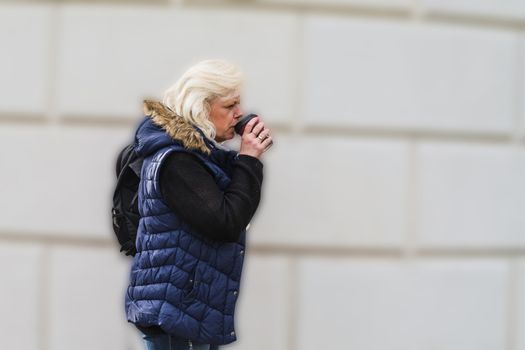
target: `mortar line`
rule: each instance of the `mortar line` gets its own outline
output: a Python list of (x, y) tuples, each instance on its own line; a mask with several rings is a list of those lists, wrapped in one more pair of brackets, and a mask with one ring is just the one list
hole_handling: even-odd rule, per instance
[(47, 83), (46, 96), (46, 119), (49, 125), (53, 126), (57, 126), (60, 122), (58, 114), (58, 88), (60, 60), (60, 26), (62, 17), (61, 14), (61, 7), (59, 3), (54, 3), (51, 8), (52, 10), (49, 19), (48, 27), (49, 33), (49, 41), (47, 47), (46, 58), (47, 62), (46, 79)]
[[(98, 6), (106, 5), (129, 6), (170, 6), (180, 2), (183, 7), (190, 8), (233, 9), (279, 12), (306, 12), (321, 15), (343, 16), (347, 18), (364, 18), (389, 20), (390, 19), (409, 21), (418, 16), (413, 9), (418, 5), (415, 1), (408, 5), (385, 5), (381, 6), (362, 4), (299, 4), (291, 2), (287, 3), (264, 3), (252, 2), (246, 3), (235, 1), (220, 1), (158, 0), (147, 2), (125, 1), (108, 0), (94, 4)], [(476, 13), (460, 13), (448, 10), (434, 9), (429, 11), (422, 7), (424, 21), (431, 23), (459, 25), (474, 27), (511, 29), (525, 29), (525, 19), (502, 15), (494, 16)], [(58, 4), (93, 4), (88, 0), (68, 0), (64, 1), (46, 1), (43, 3)], [(30, 0), (20, 0), (19, 3), (34, 4), (42, 4), (42, 1)]]
[(0, 111), (0, 125), (29, 125), (36, 124), (41, 125), (45, 125), (49, 122), (40, 114), (34, 113), (22, 113), (18, 112)]
[(513, 85), (515, 89), (513, 98), (514, 106), (514, 129), (512, 135), (512, 141), (514, 145), (519, 146), (522, 133), (522, 126), (523, 110), (521, 102), (521, 98), (523, 91), (523, 76), (524, 72), (523, 67), (523, 44), (523, 40), (522, 33), (518, 32), (516, 34), (517, 47), (515, 59), (515, 67), (516, 71), (513, 77)]
[[(276, 243), (254, 243), (251, 250), (259, 255), (269, 255), (293, 257), (308, 257), (371, 258), (406, 259), (402, 245), (389, 247), (385, 246), (336, 246), (300, 245), (284, 245), (276, 241)], [(418, 259), (439, 259), (456, 258), (475, 259), (479, 258), (490, 259), (525, 258), (525, 246), (519, 247), (485, 247), (474, 248), (467, 246), (432, 248), (419, 246), (417, 253)], [(54, 236), (39, 234), (12, 233), (8, 234), (0, 232), (0, 242), (27, 242), (54, 245), (52, 246), (95, 247), (107, 249), (119, 249), (118, 243), (114, 240), (108, 231), (108, 238), (93, 238), (85, 236), (81, 237)]]
[(508, 143), (512, 137), (508, 132), (500, 131), (452, 130), (447, 130), (420, 128), (401, 128), (389, 126), (376, 127), (376, 126), (341, 125), (337, 127), (330, 125), (310, 125), (303, 130), (305, 134), (314, 135), (347, 136), (382, 137), (409, 139), (414, 138), (421, 140), (440, 140), (466, 142), (501, 143)]
[(505, 18), (502, 16), (493, 16), (473, 13), (465, 14), (444, 11), (442, 10), (434, 10), (427, 12), (426, 19), (427, 23), (433, 23), (446, 25), (492, 29), (515, 30), (525, 28), (525, 20), (516, 18)]
[(417, 253), (417, 234), (418, 224), (417, 220), (419, 211), (417, 206), (418, 204), (419, 179), (417, 159), (417, 141), (414, 139), (410, 139), (407, 146), (406, 173), (405, 179), (406, 191), (405, 206), (406, 210), (405, 215), (405, 241), (404, 254), (406, 258), (414, 258)]
[[(273, 243), (254, 243), (251, 249), (259, 254), (279, 254), (306, 256), (355, 256), (386, 257), (403, 258), (403, 244), (390, 246), (355, 245), (349, 244), (342, 246), (325, 246), (302, 244), (284, 245), (280, 242)], [(90, 235), (86, 233), (81, 236), (68, 236), (44, 232), (0, 231), (0, 242), (27, 242), (58, 245), (102, 247), (118, 249), (118, 243), (109, 229), (107, 236), (94, 237), (94, 233)], [(477, 257), (490, 258), (525, 257), (525, 245), (517, 247), (503, 246), (497, 247), (474, 247), (466, 245), (436, 247), (418, 246), (418, 257), (423, 258), (441, 258), (465, 256), (467, 258)]]
[(411, 5), (413, 10), (412, 13), (412, 20), (417, 23), (423, 23), (425, 20), (426, 15), (425, 8), (421, 0), (412, 0), (412, 4)]
[(298, 3), (284, 2), (264, 3), (256, 2), (244, 3), (228, 1), (200, 0), (188, 1), (188, 7), (213, 9), (217, 8), (222, 9), (247, 10), (261, 11), (277, 13), (306, 13), (320, 15), (330, 15), (338, 17), (380, 18), (387, 20), (405, 20), (409, 19), (411, 14), (409, 6), (402, 5), (380, 6), (372, 6), (364, 4), (325, 4), (321, 5), (313, 3)]
[(304, 95), (305, 91), (304, 86), (305, 65), (303, 57), (304, 57), (305, 45), (305, 20), (304, 13), (298, 13), (294, 18), (293, 32), (292, 36), (294, 44), (291, 54), (292, 55), (291, 62), (296, 62), (296, 64), (292, 64), (292, 72), (291, 76), (292, 82), (292, 92), (291, 131), (292, 135), (296, 135), (302, 133), (304, 126), (304, 117), (303, 113), (304, 109)]
[[(308, 125), (301, 128), (300, 134), (304, 136), (323, 136), (346, 137), (381, 138), (400, 139), (404, 141), (408, 138), (416, 138), (422, 141), (449, 141), (467, 143), (482, 143), (507, 144), (512, 141), (512, 135), (502, 132), (494, 132), (455, 130), (435, 130), (380, 127), (346, 126), (335, 127), (335, 126)], [(86, 115), (82, 116), (65, 115), (60, 117), (60, 126), (67, 126), (90, 127), (105, 127), (128, 128), (137, 124), (140, 120), (136, 118), (112, 117), (103, 118), (99, 117), (95, 118)], [(0, 112), (0, 125), (25, 125), (32, 122), (46, 125), (47, 122), (36, 115), (20, 115), (24, 118), (20, 119), (8, 116), (6, 112)], [(284, 123), (272, 122), (272, 130), (295, 135), (294, 127)], [(525, 142), (521, 137), (517, 145), (523, 147)]]
[(519, 295), (518, 291), (519, 285), (518, 281), (519, 277), (518, 270), (518, 262), (515, 257), (509, 263), (509, 276), (507, 296), (507, 321), (506, 338), (507, 344), (506, 348), (510, 350), (516, 350), (517, 348), (518, 334), (517, 330), (518, 322), (518, 313)]
[(49, 350), (49, 338), (50, 310), (49, 306), (50, 302), (49, 298), (51, 294), (49, 290), (50, 286), (49, 270), (50, 266), (50, 246), (47, 244), (43, 244), (41, 254), (40, 252), (38, 267), (38, 286), (37, 301), (37, 323), (38, 331), (37, 329), (38, 348), (41, 350)]
[(300, 288), (298, 288), (299, 282), (300, 284), (299, 271), (297, 257), (289, 258), (288, 269), (288, 293), (287, 297), (288, 301), (288, 312), (287, 316), (288, 320), (287, 345), (287, 349), (292, 350), (299, 350), (298, 345), (298, 327), (297, 323), (300, 318), (299, 311), (300, 313), (299, 302), (299, 294)]
[(525, 19), (501, 16), (494, 16), (472, 13), (463, 14), (451, 11), (435, 9), (428, 10), (416, 0), (409, 5), (389, 5), (378, 6), (363, 4), (337, 4), (305, 3), (299, 4), (291, 2), (286, 3), (260, 3), (256, 2), (244, 3), (233, 1), (224, 1), (220, 2), (207, 0), (195, 0), (186, 2), (188, 7), (201, 8), (216, 8), (280, 12), (302, 12), (320, 15), (328, 15), (336, 17), (410, 21), (419, 20), (432, 23), (455, 25), (461, 25), (467, 27), (474, 27), (510, 29), (525, 28)]

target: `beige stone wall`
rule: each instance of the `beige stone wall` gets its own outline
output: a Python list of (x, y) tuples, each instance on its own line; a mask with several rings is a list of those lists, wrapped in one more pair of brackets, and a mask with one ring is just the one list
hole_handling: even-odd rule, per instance
[(517, 0), (277, 0), (221, 1), (0, 1), (0, 196), (0, 311), (0, 349), (45, 350), (141, 350), (139, 334), (124, 320), (123, 299), (130, 261), (120, 255), (112, 234), (109, 211), (117, 150), (131, 139), (135, 125), (141, 118), (141, 99), (159, 96), (185, 69), (200, 59), (219, 57), (238, 63), (246, 73), (245, 108), (259, 112), (275, 132), (275, 146), (266, 155), (263, 200), (248, 235), (248, 248), (236, 324), (239, 341), (224, 349), (279, 350), (347, 349), (352, 350), (525, 350), (525, 146), (524, 50), (525, 4)]

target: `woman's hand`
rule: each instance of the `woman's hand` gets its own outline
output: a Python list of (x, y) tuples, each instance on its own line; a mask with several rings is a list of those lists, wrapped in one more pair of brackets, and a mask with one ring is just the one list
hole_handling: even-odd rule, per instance
[(249, 155), (259, 159), (263, 152), (265, 152), (273, 143), (272, 138), (270, 134), (270, 129), (265, 128), (264, 124), (259, 117), (255, 117), (249, 121), (244, 130), (242, 137), (241, 145), (239, 154)]

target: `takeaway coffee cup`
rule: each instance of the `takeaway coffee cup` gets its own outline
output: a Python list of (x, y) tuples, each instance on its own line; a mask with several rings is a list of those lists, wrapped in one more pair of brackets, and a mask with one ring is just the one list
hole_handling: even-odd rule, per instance
[(241, 117), (237, 123), (234, 128), (236, 133), (240, 135), (242, 135), (244, 131), (246, 124), (252, 119), (258, 116), (259, 115), (255, 114), (252, 113)]

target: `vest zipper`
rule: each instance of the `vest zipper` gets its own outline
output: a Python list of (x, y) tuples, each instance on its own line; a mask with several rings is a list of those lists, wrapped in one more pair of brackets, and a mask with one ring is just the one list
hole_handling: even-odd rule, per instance
[(193, 341), (189, 340), (188, 341), (189, 350), (192, 350), (193, 348), (192, 342)]

